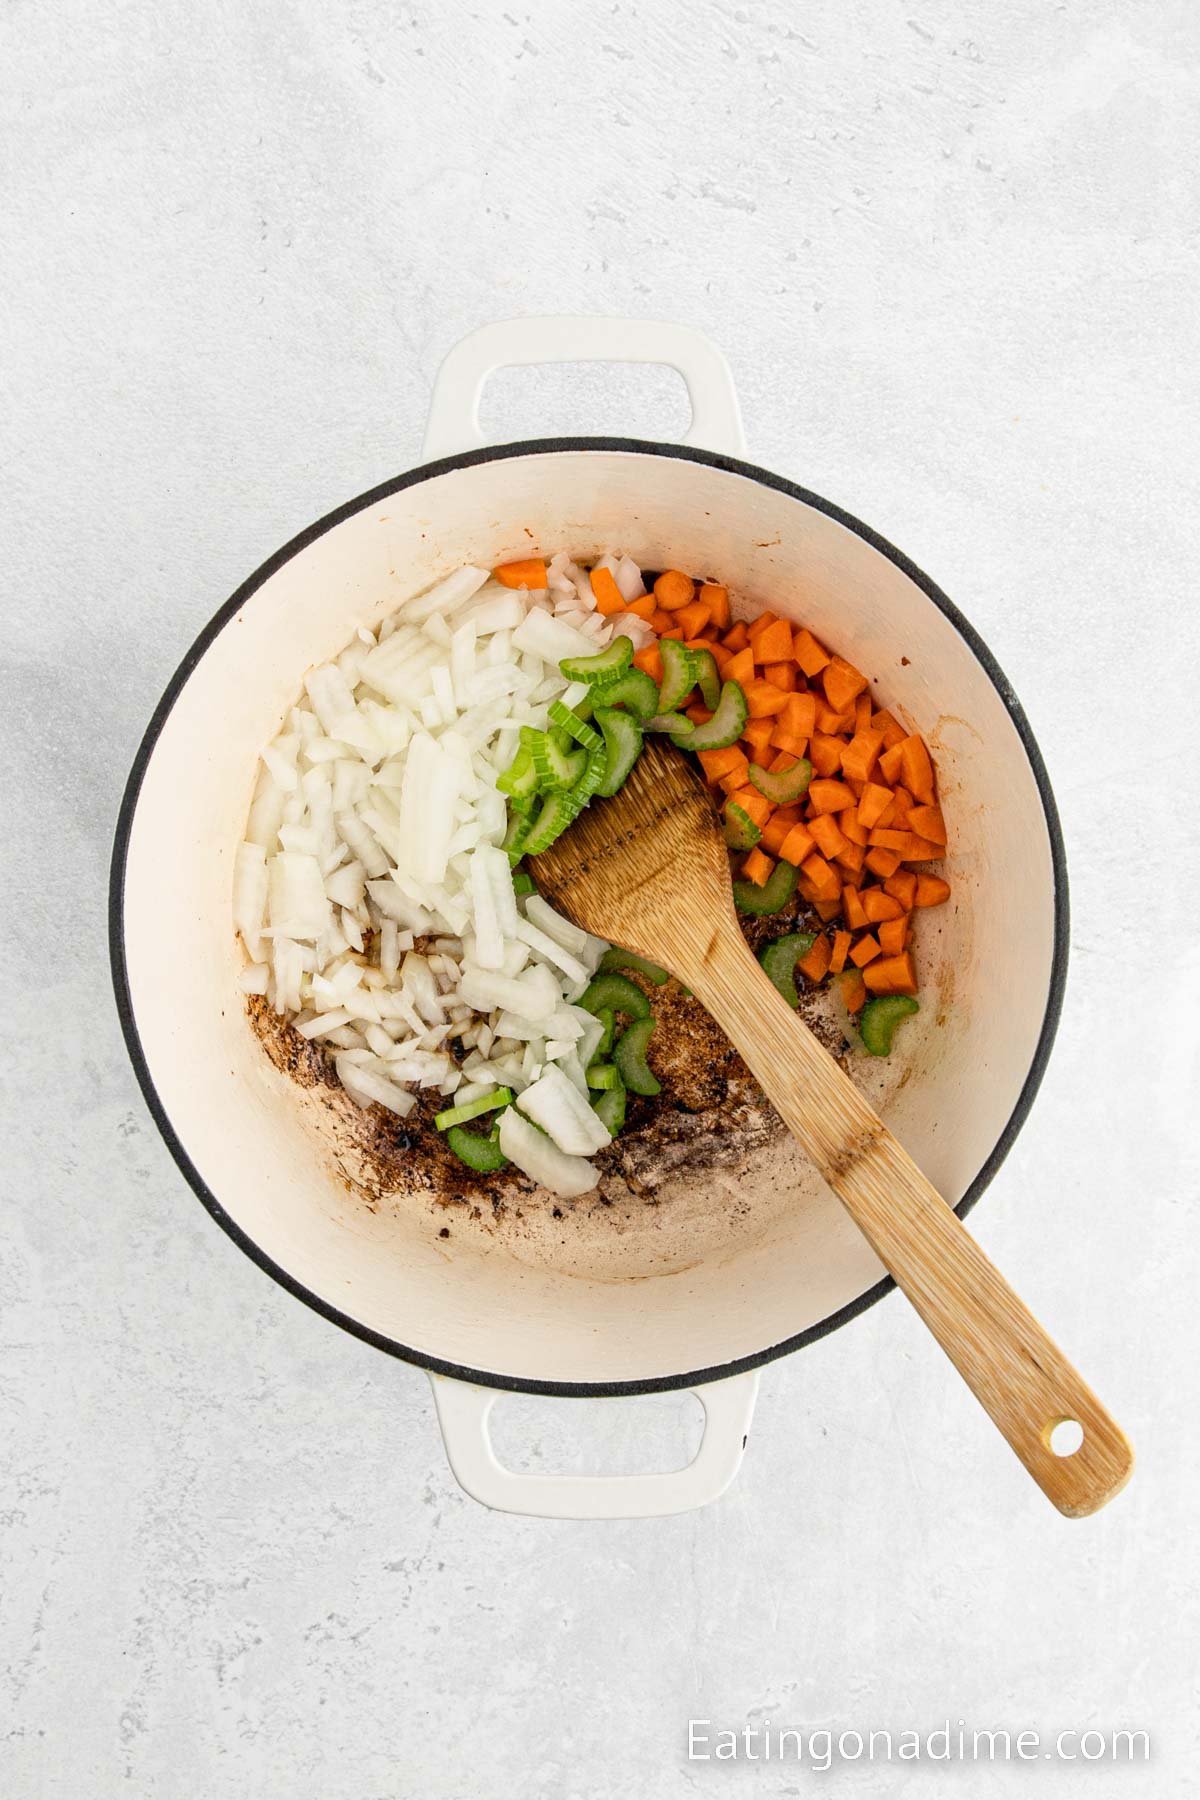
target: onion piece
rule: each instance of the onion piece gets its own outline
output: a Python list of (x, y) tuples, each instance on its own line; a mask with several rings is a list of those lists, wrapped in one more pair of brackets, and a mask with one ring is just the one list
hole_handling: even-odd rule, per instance
[(500, 1117), (499, 1149), (515, 1166), (560, 1198), (575, 1198), (593, 1190), (596, 1185), (595, 1169), (586, 1159), (564, 1153), (513, 1106), (506, 1109)]

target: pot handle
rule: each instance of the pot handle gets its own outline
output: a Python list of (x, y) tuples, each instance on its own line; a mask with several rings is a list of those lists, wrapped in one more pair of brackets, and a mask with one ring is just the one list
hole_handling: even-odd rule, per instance
[(517, 317), (485, 325), (462, 338), (446, 355), (435, 378), (422, 453), (423, 463), (485, 444), (479, 420), (479, 400), (487, 379), (497, 368), (574, 361), (645, 362), (676, 368), (687, 386), (693, 418), (682, 442), (698, 447), (739, 456), (746, 452), (737, 394), (726, 358), (711, 340), (693, 328), (669, 322), (592, 316)]
[(523, 1515), (564, 1520), (627, 1519), (669, 1515), (696, 1509), (716, 1499), (732, 1483), (743, 1457), (758, 1387), (758, 1370), (697, 1386), (693, 1391), (705, 1410), (705, 1429), (694, 1461), (674, 1472), (626, 1476), (521, 1474), (504, 1467), (495, 1456), (488, 1428), (489, 1415), (499, 1392), (436, 1374), (429, 1375), (450, 1468), (465, 1491), (490, 1509)]

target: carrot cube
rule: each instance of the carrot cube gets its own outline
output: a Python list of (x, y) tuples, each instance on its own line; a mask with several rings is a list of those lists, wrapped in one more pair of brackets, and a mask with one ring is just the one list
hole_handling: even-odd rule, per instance
[(741, 873), (742, 877), (761, 887), (765, 885), (774, 869), (775, 865), (771, 858), (763, 854), (759, 848), (755, 847), (746, 858), (742, 865)]
[(743, 740), (749, 742), (756, 748), (765, 748), (773, 742), (774, 725), (770, 718), (750, 719), (743, 732)]
[(901, 763), (905, 783), (919, 802), (932, 804), (936, 797), (935, 778), (932, 762), (923, 739), (915, 734), (905, 739), (900, 747)]
[(917, 993), (917, 982), (911, 952), (905, 951), (897, 955), (873, 962), (869, 970), (864, 970), (864, 982), (871, 992), (913, 994)]
[(747, 627), (749, 641), (753, 644), (761, 634), (777, 621), (777, 616), (773, 611), (765, 610), (750, 621)]
[(695, 591), (693, 582), (683, 571), (672, 569), (660, 574), (654, 584), (653, 592), (659, 607), (668, 611), (676, 611), (690, 604), (693, 600)]
[(869, 935), (859, 939), (850, 952), (850, 959), (858, 968), (862, 969), (881, 954), (880, 945), (873, 936)]
[(794, 659), (807, 676), (811, 678), (820, 673), (830, 663), (830, 655), (807, 629), (802, 629), (794, 636), (792, 651)]
[(867, 996), (867, 990), (861, 972), (856, 967), (845, 970), (840, 980), (842, 999), (851, 1015), (857, 1013), (865, 1003)]
[(697, 638), (710, 623), (711, 615), (709, 608), (700, 602), (695, 601), (676, 611), (675, 619), (683, 630), (686, 638)]
[(768, 682), (756, 679), (744, 685), (744, 691), (751, 719), (770, 717), (779, 713), (786, 704), (788, 696)]
[(851, 933), (846, 930), (839, 930), (835, 934), (832, 946), (830, 965), (830, 973), (839, 974), (845, 966), (852, 941)]
[(698, 757), (709, 781), (716, 781), (723, 775), (745, 766), (745, 757), (734, 745), (725, 748), (698, 752)]
[(723, 673), (725, 680), (735, 681), (744, 688), (754, 677), (755, 666), (752, 648), (748, 646), (735, 653)]
[(913, 904), (917, 907), (924, 908), (943, 904), (949, 899), (951, 891), (950, 884), (940, 877), (926, 874), (916, 876), (916, 886)]
[(624, 610), (626, 603), (610, 569), (604, 567), (591, 569), (589, 576), (589, 581), (596, 604), (597, 611), (606, 616)]
[(751, 818), (760, 827), (765, 824), (771, 813), (771, 803), (752, 785), (747, 784), (734, 790), (729, 796), (730, 801), (737, 803)]
[(807, 979), (814, 983), (820, 982), (829, 970), (831, 958), (831, 948), (828, 938), (821, 932), (814, 939), (813, 945), (803, 958), (798, 960), (797, 966)]
[(868, 780), (858, 803), (858, 817), (861, 824), (869, 830), (878, 824), (883, 814), (892, 803), (893, 798), (891, 789)]
[(736, 654), (746, 647), (749, 641), (748, 632), (744, 621), (738, 621), (725, 633), (723, 641), (727, 651)]
[(839, 738), (814, 732), (810, 739), (809, 756), (815, 772), (820, 776), (832, 776), (840, 769), (842, 753), (844, 746)]
[(832, 861), (838, 857), (849, 847), (833, 816), (829, 814), (820, 814), (807, 821), (807, 828), (818, 848), (826, 858)]
[(780, 859), (801, 867), (814, 848), (814, 840), (804, 823), (797, 823), (792, 827), (780, 848), (779, 853)]
[(822, 683), (828, 702), (835, 711), (843, 713), (849, 708), (852, 714), (851, 723), (853, 724), (853, 708), (855, 699), (867, 686), (867, 679), (860, 671), (840, 656), (834, 655), (822, 673)]
[(883, 733), (859, 726), (843, 755), (842, 765), (845, 773), (865, 782), (869, 781), (873, 769), (883, 745)]
[(778, 718), (771, 722), (776, 726), (771, 739), (772, 745), (780, 751), (785, 751), (797, 758), (802, 757), (807, 753), (808, 741), (806, 737), (796, 737), (784, 730), (778, 729)]
[(837, 873), (819, 852), (813, 851), (805, 860), (801, 867), (817, 899), (835, 899), (839, 894), (841, 885)]
[(842, 908), (848, 925), (855, 930), (865, 929), (869, 923), (863, 910), (859, 887), (852, 885), (845, 885), (842, 890)]
[(797, 673), (794, 663), (789, 661), (766, 664), (763, 668), (763, 678), (784, 692), (791, 693), (796, 689)]
[(899, 955), (905, 948), (907, 941), (910, 921), (907, 912), (898, 917), (882, 921), (878, 926), (877, 935), (884, 956)]
[(902, 869), (884, 882), (884, 890), (900, 902), (905, 911), (910, 911), (915, 904), (919, 883), (923, 879), (938, 880), (934, 877), (919, 877), (912, 872)]
[(879, 848), (872, 848), (867, 851), (865, 859), (865, 867), (884, 880), (895, 874), (899, 868), (902, 859), (895, 851)]
[(904, 910), (899, 901), (879, 887), (873, 887), (863, 894), (863, 909), (870, 923), (876, 924), (902, 916)]
[[(855, 843), (847, 841), (843, 850), (839, 852), (836, 860), (845, 871), (853, 875), (858, 875), (864, 866), (866, 852), (863, 847)], [(847, 815), (838, 815), (839, 820)]]
[(700, 586), (697, 598), (709, 608), (712, 624), (719, 630), (723, 630), (730, 625), (730, 606), (727, 586), (718, 584), (706, 583)]
[(840, 812), (855, 805), (855, 797), (843, 781), (826, 778), (811, 781), (808, 791), (809, 802), (817, 813), (827, 814)]
[(663, 675), (662, 658), (656, 643), (636, 653), (633, 659), (633, 665), (649, 675), (657, 683), (661, 683)]
[(856, 808), (845, 808), (837, 814), (838, 824), (844, 835), (851, 843), (864, 847), (868, 846), (869, 836), (867, 830), (860, 822)]
[(927, 840), (944, 844), (947, 840), (946, 828), (940, 806), (934, 804), (925, 804), (912, 807), (909, 813), (909, 824), (911, 829)]
[(902, 754), (904, 739), (883, 751), (879, 759), (879, 769), (885, 781), (893, 786), (900, 781), (902, 770)]
[(758, 633), (751, 632), (756, 661), (765, 664), (792, 662), (792, 636), (790, 628), (786, 621), (777, 619)]
[(544, 559), (533, 558), (511, 562), (493, 569), (493, 576), (506, 587), (514, 589), (524, 588), (531, 591), (545, 590), (548, 585), (548, 573)]
[(781, 716), (781, 720), (790, 734), (806, 740), (815, 732), (818, 707), (817, 697), (811, 693), (794, 693), (789, 696), (788, 702)]

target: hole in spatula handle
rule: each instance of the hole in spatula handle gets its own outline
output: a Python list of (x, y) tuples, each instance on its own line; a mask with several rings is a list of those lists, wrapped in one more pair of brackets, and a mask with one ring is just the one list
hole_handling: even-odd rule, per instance
[(1066, 1418), (1057, 1421), (1047, 1432), (1047, 1441), (1051, 1450), (1057, 1457), (1068, 1458), (1076, 1454), (1082, 1446), (1085, 1434), (1082, 1425), (1074, 1419)]

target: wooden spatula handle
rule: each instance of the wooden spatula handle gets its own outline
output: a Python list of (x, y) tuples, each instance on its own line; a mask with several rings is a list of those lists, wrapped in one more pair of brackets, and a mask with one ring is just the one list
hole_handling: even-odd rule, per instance
[[(1115, 1496), (1132, 1472), (1133, 1452), (1119, 1427), (849, 1079), (784, 1001), (746, 946), (732, 919), (686, 976), (695, 993), (729, 1036), (780, 1113), (1027, 1469), (1056, 1507), (1069, 1517), (1089, 1515)], [(1065, 1420), (1082, 1427), (1082, 1442), (1074, 1454), (1057, 1454), (1050, 1435)]]

